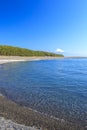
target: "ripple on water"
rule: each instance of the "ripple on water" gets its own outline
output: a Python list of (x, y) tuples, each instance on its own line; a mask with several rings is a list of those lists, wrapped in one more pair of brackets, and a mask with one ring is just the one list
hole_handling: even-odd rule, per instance
[(40, 61), (26, 62), (18, 63), (20, 62), (15, 63), (11, 63), (5, 64), (0, 67), (0, 91), (8, 97), (20, 104), (24, 105), (43, 113), (48, 114), (56, 118), (59, 118), (72, 121), (80, 121), (85, 122), (85, 120), (87, 120), (87, 75), (87, 59), (61, 59), (59, 60), (49, 60)]

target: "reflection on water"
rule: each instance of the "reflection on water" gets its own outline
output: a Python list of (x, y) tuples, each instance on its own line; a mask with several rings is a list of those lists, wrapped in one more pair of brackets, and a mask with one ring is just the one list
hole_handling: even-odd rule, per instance
[(2, 65), (0, 65), (0, 91), (4, 94), (9, 98), (13, 100), (22, 105), (24, 105), (36, 110), (50, 115), (59, 118), (72, 121), (78, 122), (85, 123), (87, 119), (87, 59), (60, 59), (58, 60), (51, 60), (27, 62), (14, 63), (10, 63)]

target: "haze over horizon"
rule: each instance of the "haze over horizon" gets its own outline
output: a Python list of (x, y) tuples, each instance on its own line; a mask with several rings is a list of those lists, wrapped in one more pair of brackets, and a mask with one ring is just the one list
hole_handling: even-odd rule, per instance
[(54, 52), (61, 53), (65, 55), (66, 56), (87, 56), (87, 0), (37, 0), (14, 0), (16, 1), (10, 0), (4, 0), (0, 2), (0, 45), (8, 45), (31, 49), (36, 50), (40, 50)]

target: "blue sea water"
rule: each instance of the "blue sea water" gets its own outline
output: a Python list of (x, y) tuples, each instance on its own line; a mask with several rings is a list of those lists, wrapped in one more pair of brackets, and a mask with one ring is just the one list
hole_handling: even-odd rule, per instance
[(28, 107), (38, 111), (49, 115), (58, 118), (75, 122), (87, 123), (87, 59), (85, 58), (78, 59), (74, 59), (70, 58), (72, 59), (68, 59), (48, 60), (33, 61), (21, 62), (9, 63), (1, 65), (0, 66), (0, 92), (12, 100), (20, 104)]

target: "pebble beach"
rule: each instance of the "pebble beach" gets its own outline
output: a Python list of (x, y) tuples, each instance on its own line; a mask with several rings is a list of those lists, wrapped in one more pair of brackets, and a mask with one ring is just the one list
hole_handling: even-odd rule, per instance
[(6, 120), (4, 117), (0, 117), (0, 130), (39, 130), (34, 127), (30, 127), (22, 125), (15, 123), (10, 120)]

